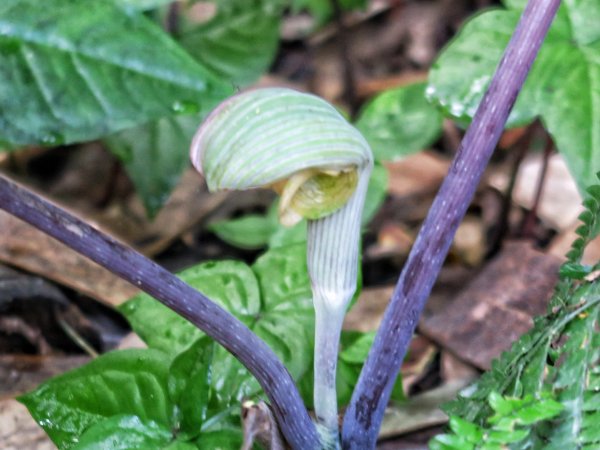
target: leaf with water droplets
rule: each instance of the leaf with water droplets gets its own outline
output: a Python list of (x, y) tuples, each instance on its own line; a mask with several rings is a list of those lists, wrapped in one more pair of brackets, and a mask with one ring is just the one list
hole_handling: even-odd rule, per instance
[[(297, 378), (307, 371), (312, 361), (312, 336), (314, 325), (311, 290), (306, 267), (306, 248), (304, 244), (270, 250), (257, 261), (252, 268), (240, 262), (222, 261), (201, 264), (182, 272), (180, 277), (221, 305), (247, 325), (272, 348), (281, 359), (293, 376)], [(121, 305), (120, 309), (130, 322), (134, 330), (152, 347), (159, 348), (171, 354), (180, 352), (203, 335), (196, 327), (146, 294), (142, 294)], [(216, 405), (222, 408), (229, 407), (231, 402), (238, 402), (244, 397), (257, 393), (260, 389), (258, 383), (238, 361), (221, 347), (216, 347), (212, 365), (212, 387)]]
[(39, 144), (51, 146), (67, 143), (89, 140), (154, 119), (187, 111), (194, 105), (198, 108), (211, 99), (220, 99), (231, 93), (231, 88), (200, 65), (160, 29), (139, 12), (125, 12), (112, 1), (56, 0), (41, 2), (37, 0), (3, 0), (0, 4), (0, 84), (3, 88), (0, 92), (0, 139), (16, 146)]
[(356, 124), (357, 128), (363, 133), (373, 151), (374, 157), (380, 161), (397, 160), (411, 154), (427, 148), (438, 138), (442, 130), (442, 115), (436, 107), (428, 102), (425, 96), (426, 83), (418, 83), (386, 91), (374, 98), (361, 112)]
[[(509, 117), (508, 126), (527, 124), (539, 115), (553, 138), (558, 150), (562, 153), (583, 194), (586, 187), (596, 182), (595, 174), (600, 168), (600, 138), (598, 123), (600, 112), (600, 55), (600, 2), (599, 1), (563, 2), (549, 31)], [(478, 15), (468, 21), (454, 39), (440, 55), (430, 71), (428, 96), (444, 109), (447, 114), (465, 125), (471, 120), (490, 81), (494, 70), (516, 25), (525, 2), (521, 0), (505, 0), (508, 9), (494, 9)]]
[[(204, 23), (183, 25), (184, 30), (179, 37), (179, 42), (193, 56), (212, 71), (239, 86), (249, 85), (267, 71), (275, 56), (279, 42), (279, 32), (283, 2), (275, 0), (250, 1), (246, 0), (231, 0), (227, 1), (215, 1), (216, 15)], [(190, 8), (196, 7), (191, 3)]]
[(108, 353), (96, 359), (87, 365), (50, 380), (40, 386), (34, 391), (20, 397), (19, 401), (25, 405), (39, 425), (43, 427), (55, 444), (61, 448), (69, 448), (75, 445), (83, 433), (95, 424), (109, 418), (125, 415), (130, 418), (119, 425), (119, 419), (112, 419), (112, 425), (121, 429), (128, 428), (146, 428), (159, 438), (173, 426), (173, 405), (168, 398), (167, 381), (169, 366), (169, 356), (157, 350), (137, 349)]

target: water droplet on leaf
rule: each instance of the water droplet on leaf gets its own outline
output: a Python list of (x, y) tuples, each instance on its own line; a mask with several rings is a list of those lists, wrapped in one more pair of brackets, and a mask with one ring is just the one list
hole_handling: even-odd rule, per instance
[(197, 103), (188, 101), (178, 100), (173, 103), (171, 107), (174, 112), (178, 114), (187, 115), (198, 113), (200, 111), (200, 107)]
[(43, 145), (48, 146), (56, 146), (60, 145), (65, 142), (64, 136), (58, 133), (50, 133), (42, 137), (41, 141)]

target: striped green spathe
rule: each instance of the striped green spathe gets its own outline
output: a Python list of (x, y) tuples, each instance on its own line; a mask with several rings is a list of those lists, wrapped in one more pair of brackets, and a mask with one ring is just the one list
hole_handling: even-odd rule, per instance
[(372, 153), (365, 139), (334, 107), (318, 97), (283, 88), (266, 88), (243, 92), (225, 101), (211, 113), (197, 131), (191, 146), (191, 162), (204, 176), (210, 190), (271, 187), (282, 194), (280, 221), (291, 224), (302, 216), (308, 218), (307, 261), (312, 287), (316, 318), (315, 353), (315, 410), (319, 424), (326, 430), (325, 434), (336, 442), (338, 422), (335, 383), (337, 352), (342, 323), (346, 308), (356, 289), (362, 212), (373, 161)]

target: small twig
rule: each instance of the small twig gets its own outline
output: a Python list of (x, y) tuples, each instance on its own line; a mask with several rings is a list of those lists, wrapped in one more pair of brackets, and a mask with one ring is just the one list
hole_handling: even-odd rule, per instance
[(527, 5), (491, 82), (465, 135), (451, 167), (422, 227), (397, 284), (345, 415), (342, 433), (342, 445), (344, 449), (374, 449), (384, 412), (396, 378), (422, 311), (443, 263), (457, 228), (469, 205), (482, 175), (501, 135), (507, 118), (560, 4), (560, 0), (530, 0)]
[(316, 429), (309, 416), (289, 372), (268, 346), (237, 319), (179, 278), (134, 250), (129, 248), (33, 193), (0, 175), (0, 208), (34, 226), (109, 270), (152, 296), (191, 322), (226, 348), (255, 376), (272, 403), (273, 412), (284, 436), (293, 449), (319, 449), (319, 439)]
[(98, 357), (98, 353), (88, 341), (76, 330), (65, 320), (57, 313), (57, 321), (60, 327), (71, 340), (91, 357), (96, 358)]
[(533, 238), (535, 235), (535, 228), (537, 217), (537, 213), (543, 192), (548, 168), (549, 160), (554, 148), (554, 144), (552, 139), (548, 134), (546, 137), (546, 143), (544, 149), (542, 164), (532, 207), (525, 217), (521, 227), (520, 236), (524, 238)]

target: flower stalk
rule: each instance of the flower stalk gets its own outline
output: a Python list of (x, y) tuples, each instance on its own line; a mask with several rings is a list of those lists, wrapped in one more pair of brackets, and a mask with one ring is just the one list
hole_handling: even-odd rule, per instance
[(455, 233), (471, 201), (477, 186), (504, 128), (507, 118), (560, 4), (560, 0), (530, 0), (527, 5), (491, 82), (465, 135), (454, 160), (426, 218), (398, 281), (344, 418), (342, 433), (343, 449), (374, 449), (385, 409), (401, 364), (433, 284), (438, 275)]
[(361, 217), (373, 161), (370, 149), (363, 137), (330, 105), (317, 97), (286, 89), (272, 88), (247, 91), (227, 100), (208, 116), (195, 135), (191, 149), (191, 158), (194, 165), (205, 176), (209, 189), (246, 189), (256, 187), (271, 187), (281, 194), (280, 221), (285, 225), (292, 225), (303, 218), (308, 218), (307, 263), (312, 289), (316, 320), (314, 370), (314, 405), (323, 449), (340, 448), (336, 388), (336, 370), (342, 322), (349, 303), (356, 289), (358, 268)]

